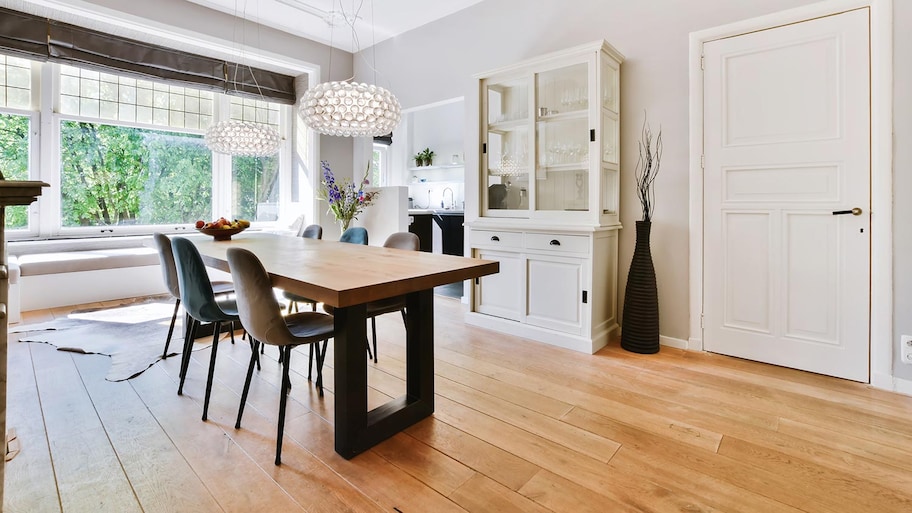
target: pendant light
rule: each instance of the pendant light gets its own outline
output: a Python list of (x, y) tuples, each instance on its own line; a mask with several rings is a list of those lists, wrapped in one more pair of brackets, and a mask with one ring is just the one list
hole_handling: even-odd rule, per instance
[[(277, 153), (282, 142), (282, 138), (275, 128), (267, 124), (248, 121), (228, 119), (210, 126), (205, 136), (206, 145), (213, 152), (236, 156), (266, 157)], [(248, 65), (247, 67), (261, 97), (265, 101), (252, 69)], [(233, 83), (237, 84), (237, 75), (240, 64), (235, 62), (234, 77)], [(225, 62), (225, 78), (228, 79), (228, 63)], [(238, 15), (236, 1), (235, 6), (235, 19)], [(242, 23), (246, 23), (246, 11), (244, 17)]]
[[(319, 133), (327, 135), (350, 137), (378, 136), (390, 133), (399, 123), (401, 116), (401, 109), (398, 99), (389, 91), (380, 86), (352, 81), (353, 77), (347, 80), (325, 82), (316, 85), (307, 90), (301, 99), (300, 112), (306, 125)], [(354, 26), (358, 16), (357, 10), (350, 17), (342, 16), (351, 29), (353, 39), (357, 44), (357, 37)], [(332, 56), (332, 37), (331, 35), (329, 68), (331, 72)], [(374, 74), (376, 83), (376, 74), (375, 59), (376, 45), (374, 40)], [(360, 51), (360, 46), (355, 44), (355, 52)], [(373, 1), (370, 7), (373, 13)]]

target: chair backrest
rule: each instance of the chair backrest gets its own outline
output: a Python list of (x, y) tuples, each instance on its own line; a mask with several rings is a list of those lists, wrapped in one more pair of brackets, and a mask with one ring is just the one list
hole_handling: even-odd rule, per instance
[(302, 228), (298, 234), (298, 236), (305, 238), (318, 239), (322, 239), (323, 229), (321, 225), (316, 224), (312, 224)]
[(382, 247), (416, 251), (420, 250), (420, 242), (419, 238), (416, 234), (409, 232), (395, 232), (388, 237)]
[(243, 248), (232, 247), (227, 250), (227, 258), (235, 289), (239, 317), (243, 326), (254, 339), (264, 343), (281, 344), (291, 340), (291, 336), (274, 295), (270, 277), (256, 255)]
[(180, 298), (179, 283), (170, 239), (162, 233), (157, 232), (153, 234), (153, 240), (157, 247), (159, 255), (163, 279), (167, 289), (173, 297)]
[(352, 243), (366, 245), (368, 244), (368, 233), (366, 229), (362, 227), (350, 227), (341, 234), (340, 242)]
[(171, 241), (171, 245), (179, 284), (180, 298), (185, 309), (192, 317), (202, 322), (211, 322), (224, 320), (226, 316), (217, 303), (206, 268), (197, 249), (191, 241), (182, 237), (174, 237)]

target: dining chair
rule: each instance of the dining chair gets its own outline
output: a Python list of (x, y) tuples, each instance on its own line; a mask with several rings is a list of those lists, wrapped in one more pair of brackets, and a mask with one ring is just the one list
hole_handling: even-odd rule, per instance
[(362, 227), (350, 227), (341, 234), (339, 241), (342, 242), (368, 245), (368, 231)]
[[(206, 421), (211, 392), (221, 325), (227, 322), (240, 321), (236, 300), (232, 299), (217, 300), (205, 266), (197, 249), (191, 241), (182, 237), (173, 237), (171, 242), (177, 273), (181, 300), (191, 320), (186, 330), (181, 366), (178, 394), (181, 395), (189, 365), (192, 347), (196, 331), (200, 323), (213, 323), (213, 335), (208, 375), (203, 408), (202, 420)], [(277, 304), (274, 299), (269, 304)], [(233, 342), (233, 331), (231, 335)]]
[[(317, 301), (311, 299), (303, 296), (286, 291), (283, 291), (283, 297), (288, 300), (288, 312), (294, 312), (298, 311), (298, 303), (308, 303), (311, 305), (312, 311), (316, 311)], [(312, 224), (301, 228), (297, 235), (300, 237), (314, 239), (322, 239), (323, 230), (322, 226), (316, 224)]]
[[(162, 233), (154, 232), (153, 239), (158, 251), (162, 272), (163, 280), (168, 291), (175, 300), (174, 309), (162, 355), (162, 359), (166, 358), (175, 326), (177, 316), (181, 302), (178, 278), (170, 239)], [(213, 293), (217, 296), (230, 294), (234, 292), (234, 285), (228, 281), (212, 281)], [(185, 328), (189, 325), (189, 315), (184, 322)]]
[[(377, 364), (377, 341), (376, 316), (399, 311), (402, 317), (404, 325), (407, 327), (406, 296), (397, 296), (367, 303), (366, 308), (366, 318), (370, 318), (372, 336), (373, 352), (368, 342), (368, 355)], [(385, 240), (383, 247), (414, 251), (418, 251), (420, 247), (420, 239), (416, 234), (408, 232), (397, 232), (392, 234)], [(324, 310), (331, 314), (335, 310), (330, 306), (324, 305)]]
[[(280, 392), (275, 464), (280, 465), (287, 399), (291, 385), (289, 375), (291, 353), (293, 348), (305, 344), (311, 345), (311, 354), (316, 353), (317, 367), (316, 386), (322, 398), (323, 393), (322, 368), (328, 340), (334, 335), (334, 316), (318, 312), (300, 312), (282, 316), (280, 309), (273, 300), (273, 287), (269, 276), (259, 259), (249, 250), (233, 247), (226, 250), (229, 268), (236, 286), (236, 297), (240, 319), (255, 342), (243, 389), (235, 428), (239, 430), (256, 360), (256, 347), (258, 343), (278, 346), (281, 357), (279, 362), (282, 367), (282, 383)], [(321, 350), (320, 341), (324, 344)]]

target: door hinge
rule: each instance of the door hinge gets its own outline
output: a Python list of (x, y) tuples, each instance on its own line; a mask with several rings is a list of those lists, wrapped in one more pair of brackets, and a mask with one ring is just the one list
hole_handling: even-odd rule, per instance
[(595, 142), (595, 129), (590, 129), (590, 142)]
[(705, 314), (701, 313), (700, 318), (700, 325), (701, 329), (704, 329), (704, 315)]
[(705, 155), (701, 155), (701, 169), (705, 169)]
[(480, 283), (480, 281), (478, 277), (476, 277), (475, 280), (475, 285), (479, 285)]
[(584, 291), (586, 290), (582, 291), (582, 303), (586, 304), (587, 302), (588, 304), (588, 291)]
[(702, 55), (701, 54), (700, 61), (700, 68), (701, 70), (705, 70), (705, 57)]
[(482, 154), (486, 154), (486, 143), (483, 143), (482, 146)]

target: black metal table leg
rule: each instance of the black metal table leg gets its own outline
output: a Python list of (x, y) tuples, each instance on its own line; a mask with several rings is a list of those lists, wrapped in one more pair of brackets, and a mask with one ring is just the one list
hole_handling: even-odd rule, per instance
[(434, 410), (433, 301), (433, 290), (426, 290), (408, 294), (407, 299), (408, 318), (407, 343), (406, 395), (391, 401), (371, 411), (367, 412), (367, 363), (363, 347), (366, 334), (366, 306), (362, 304), (335, 310), (335, 449), (337, 453), (349, 459), (414, 424), (432, 414)]

